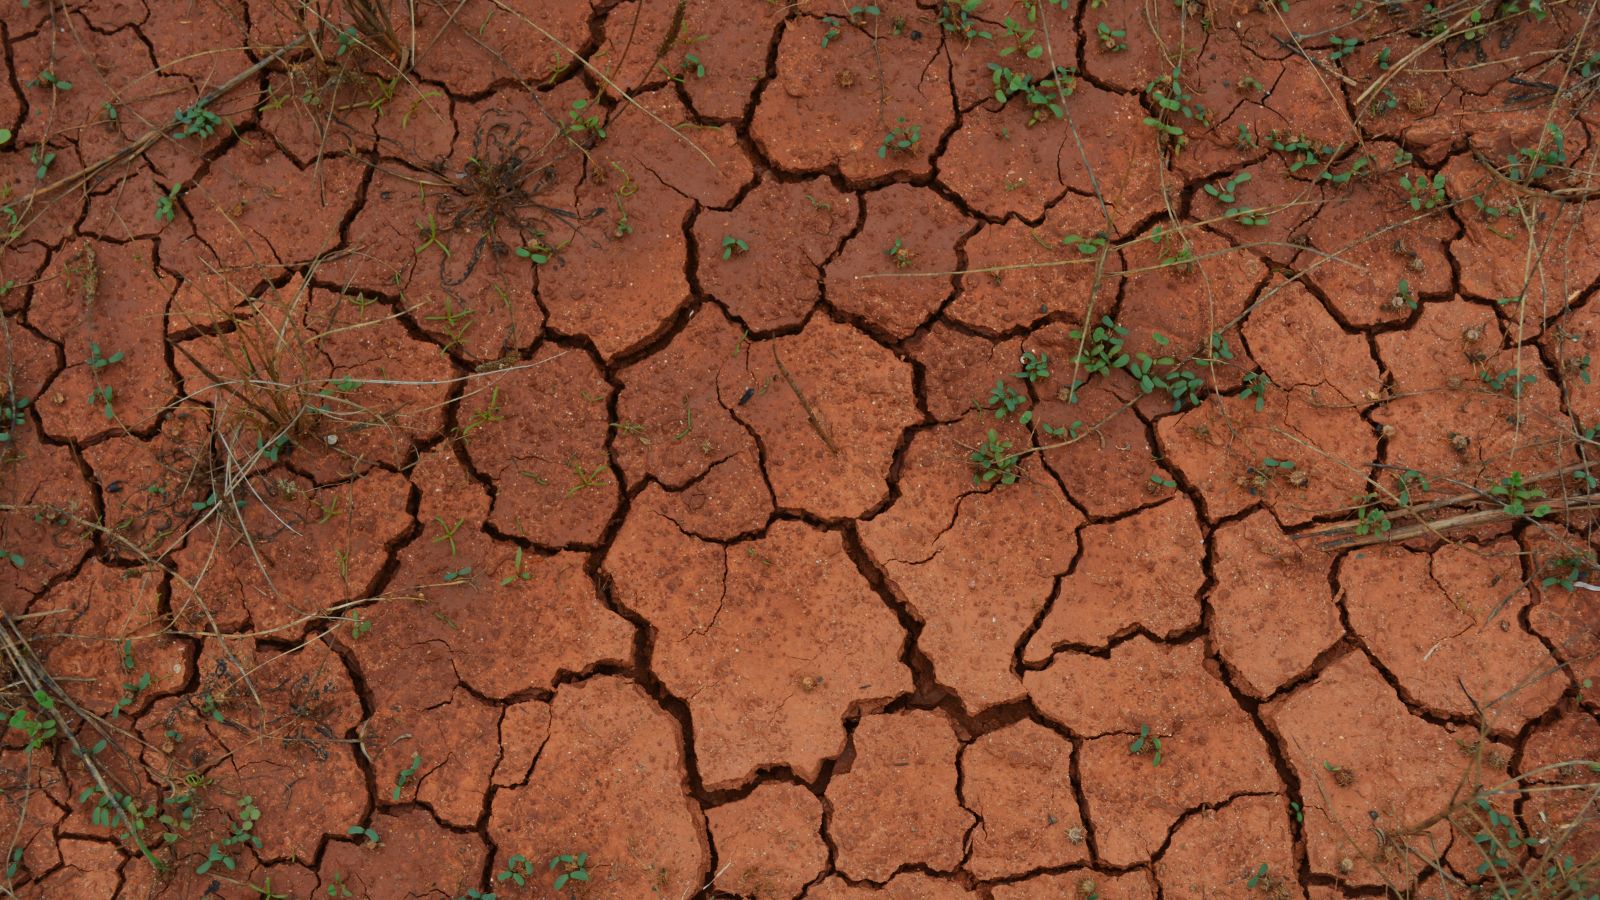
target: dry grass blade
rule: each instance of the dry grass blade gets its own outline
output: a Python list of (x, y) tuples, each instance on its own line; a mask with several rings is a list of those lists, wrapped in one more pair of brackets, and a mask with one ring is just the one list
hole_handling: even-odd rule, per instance
[(357, 28), (370, 45), (387, 55), (400, 71), (408, 71), (411, 63), (408, 52), (395, 30), (386, 5), (375, 0), (345, 0), (344, 4)]

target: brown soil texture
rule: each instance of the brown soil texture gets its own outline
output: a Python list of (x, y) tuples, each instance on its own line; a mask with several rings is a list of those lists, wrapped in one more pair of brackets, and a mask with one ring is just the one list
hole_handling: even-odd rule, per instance
[(1600, 365), (1600, 0), (1452, 4), (1187, 0), (184, 0), (0, 0), (0, 794), (0, 894), (28, 898), (441, 898), (1036, 900), (1589, 899), (1600, 884)]

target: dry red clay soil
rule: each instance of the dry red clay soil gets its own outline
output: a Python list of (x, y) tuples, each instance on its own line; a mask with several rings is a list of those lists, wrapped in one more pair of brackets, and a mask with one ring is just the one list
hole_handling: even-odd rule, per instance
[(1600, 574), (1595, 571), (1600, 325), (1600, 4), (1584, 2), (818, 0), (0, 0), (0, 717), (0, 894), (29, 898), (817, 898), (1138, 900), (1400, 898), (1593, 899), (1600, 883)]

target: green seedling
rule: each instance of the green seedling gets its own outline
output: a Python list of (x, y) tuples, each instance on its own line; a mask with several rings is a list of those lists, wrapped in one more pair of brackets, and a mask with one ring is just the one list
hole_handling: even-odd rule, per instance
[(440, 234), (437, 222), (434, 215), (430, 212), (425, 222), (419, 220), (416, 224), (419, 233), (425, 240), (414, 249), (414, 254), (419, 256), (430, 247), (437, 247), (447, 259), (451, 256), (450, 250), (440, 239)]
[(358, 640), (366, 635), (374, 625), (374, 621), (369, 619), (364, 618), (360, 611), (357, 611), (352, 614), (351, 620), (351, 637)]
[(920, 125), (907, 125), (904, 116), (898, 118), (897, 124), (886, 133), (876, 155), (885, 159), (891, 149), (903, 154), (911, 154), (921, 139)]
[(532, 862), (525, 855), (517, 854), (510, 857), (506, 868), (495, 875), (496, 882), (511, 881), (518, 886), (525, 886), (527, 882), (534, 874), (534, 868)]
[(969, 43), (976, 39), (992, 40), (992, 33), (979, 27), (978, 23), (970, 17), (982, 4), (983, 0), (946, 0), (940, 7), (939, 20), (944, 31), (960, 36)]
[(1251, 176), (1249, 172), (1240, 172), (1231, 179), (1218, 185), (1208, 184), (1203, 185), (1204, 192), (1226, 204), (1232, 204), (1236, 202), (1236, 193), (1238, 186), (1250, 180)]
[(1545, 130), (1551, 139), (1548, 145), (1542, 143), (1537, 147), (1522, 147), (1508, 157), (1509, 166), (1507, 175), (1512, 181), (1525, 184), (1547, 177), (1553, 168), (1565, 168), (1568, 163), (1564, 131), (1554, 123), (1548, 123)]
[(1575, 591), (1577, 583), (1583, 574), (1596, 566), (1593, 554), (1583, 555), (1562, 557), (1549, 560), (1545, 565), (1546, 570), (1555, 570), (1556, 574), (1544, 577), (1541, 581), (1541, 587), (1551, 587), (1558, 586), (1569, 592)]
[(453, 524), (445, 522), (441, 517), (434, 515), (434, 520), (439, 526), (442, 533), (432, 539), (432, 543), (448, 542), (451, 557), (457, 554), (455, 535), (464, 522), (464, 518), (458, 518)]
[(998, 50), (998, 55), (1002, 57), (1019, 54), (1030, 60), (1039, 59), (1044, 54), (1044, 47), (1032, 40), (1037, 30), (1028, 28), (1008, 16), (1002, 22), (1007, 36), (1011, 39), (1011, 46)]
[(975, 465), (974, 484), (980, 484), (997, 482), (1004, 485), (1014, 484), (1020, 475), (1018, 467), (1019, 456), (1010, 451), (1012, 443), (1008, 441), (1002, 441), (994, 429), (988, 429), (986, 441), (970, 454), (969, 459)]
[(1124, 340), (1129, 331), (1107, 316), (1103, 316), (1101, 322), (1086, 338), (1083, 331), (1075, 329), (1069, 333), (1072, 338), (1083, 342), (1083, 350), (1073, 362), (1082, 366), (1089, 375), (1108, 374), (1114, 369), (1126, 367), (1132, 359), (1123, 350)]
[(470, 580), (473, 571), (471, 566), (465, 566), (458, 569), (444, 572), (442, 578), (445, 583), (450, 583), (465, 582)]
[(158, 191), (156, 202), (155, 215), (156, 221), (171, 223), (175, 217), (175, 202), (182, 189), (182, 182), (175, 183), (163, 194)]
[(586, 866), (587, 853), (574, 854), (562, 854), (552, 858), (549, 865), (549, 871), (556, 871), (558, 867), (562, 870), (555, 879), (552, 885), (553, 890), (560, 891), (571, 881), (584, 882), (589, 881), (589, 873)]
[(1026, 396), (1007, 386), (1003, 380), (997, 380), (995, 387), (988, 398), (987, 405), (995, 410), (995, 418), (1000, 419), (1026, 404), (1027, 400)]
[(218, 844), (214, 843), (210, 845), (206, 859), (195, 868), (196, 875), (203, 875), (210, 871), (215, 864), (220, 862), (229, 871), (235, 870), (236, 864), (232, 856), (223, 852)]
[(1013, 373), (1012, 377), (1027, 381), (1031, 383), (1037, 383), (1050, 377), (1049, 360), (1048, 354), (1042, 352), (1024, 351), (1021, 356), (1022, 371)]
[(378, 833), (362, 825), (351, 825), (347, 830), (347, 835), (354, 837), (364, 837), (369, 843), (369, 845), (377, 845), (381, 842)]
[(1355, 534), (1360, 535), (1382, 535), (1391, 530), (1392, 524), (1387, 515), (1387, 511), (1380, 503), (1379, 495), (1370, 492), (1356, 497), (1356, 519)]
[(1028, 75), (991, 62), (989, 67), (997, 101), (1004, 105), (1013, 97), (1021, 96), (1032, 110), (1026, 127), (1031, 127), (1049, 117), (1060, 119), (1064, 116), (1064, 109), (1060, 102), (1061, 98), (1072, 93), (1076, 84), (1076, 77), (1070, 69), (1058, 66), (1052, 76), (1035, 81)]
[(897, 268), (908, 268), (913, 263), (914, 253), (904, 246), (901, 239), (896, 238), (892, 245), (883, 252), (887, 255)]
[(397, 776), (396, 783), (391, 795), (394, 802), (399, 802), (404, 788), (409, 781), (419, 769), (422, 761), (420, 754), (414, 754), (410, 765), (400, 771)]
[(36, 166), (35, 172), (36, 180), (44, 181), (48, 176), (49, 171), (57, 156), (55, 152), (42, 151), (40, 147), (35, 147), (30, 152), (29, 156), (30, 162)]
[(683, 58), (681, 69), (685, 72), (692, 75), (697, 78), (703, 78), (705, 74), (705, 67), (695, 54), (686, 53)]
[(834, 41), (840, 37), (841, 31), (839, 26), (843, 24), (841, 20), (832, 16), (825, 16), (821, 18), (821, 22), (829, 26), (821, 39), (821, 46), (824, 50)]
[(23, 705), (14, 709), (7, 722), (9, 728), (21, 731), (26, 739), (26, 747), (30, 750), (38, 750), (57, 737), (57, 721), (54, 714), (55, 704), (53, 699), (42, 690), (35, 690), (32, 694), (33, 700), (43, 715), (39, 718), (34, 718), (30, 710)]
[(513, 253), (520, 258), (529, 260), (535, 266), (547, 264), (556, 252), (555, 248), (549, 245), (536, 236), (528, 245), (516, 248)]
[(1264, 373), (1247, 372), (1243, 377), (1244, 385), (1239, 396), (1243, 399), (1254, 398), (1254, 406), (1256, 411), (1262, 411), (1265, 403), (1266, 391), (1271, 385), (1270, 377)]
[(594, 135), (598, 139), (604, 139), (607, 135), (601, 119), (591, 108), (591, 100), (580, 98), (572, 102), (567, 116), (568, 120), (563, 129), (563, 135), (586, 133)]
[(1126, 36), (1126, 30), (1112, 27), (1103, 22), (1097, 24), (1096, 33), (1102, 50), (1106, 52), (1122, 52), (1127, 50), (1128, 46), (1124, 40)]
[(873, 3), (869, 5), (857, 5), (848, 9), (847, 14), (849, 20), (852, 24), (861, 25), (866, 25), (866, 16), (870, 15), (875, 17), (881, 15), (881, 11), (879, 7)]
[(1155, 473), (1149, 476), (1149, 483), (1157, 488), (1164, 488), (1175, 489), (1177, 485), (1175, 481), (1158, 473)]
[(114, 352), (109, 358), (102, 355), (101, 346), (97, 343), (91, 342), (89, 358), (86, 362), (89, 367), (96, 371), (102, 370), (111, 365), (120, 362), (124, 359), (124, 353), (120, 351)]
[(350, 898), (354, 896), (344, 882), (344, 877), (342, 873), (336, 872), (331, 875), (331, 882), (325, 892), (328, 897), (335, 898)]
[(0, 128), (0, 146), (4, 146), (9, 143), (10, 143), (13, 137), (13, 132), (8, 129)]
[(1546, 496), (1542, 489), (1525, 486), (1522, 473), (1514, 471), (1497, 485), (1489, 489), (1489, 494), (1503, 501), (1502, 509), (1506, 514), (1518, 517), (1541, 518), (1549, 514), (1552, 508), (1548, 503), (1541, 503), (1529, 508), (1528, 502), (1542, 499)]
[(1425, 174), (1415, 179), (1402, 175), (1399, 179), (1399, 186), (1409, 194), (1408, 203), (1413, 211), (1430, 210), (1446, 203), (1445, 179), (1442, 173), (1433, 176), (1430, 180)]
[(1092, 256), (1102, 251), (1108, 245), (1108, 238), (1103, 232), (1088, 236), (1084, 236), (1076, 234), (1069, 234), (1062, 237), (1060, 241), (1061, 245), (1071, 247), (1084, 256)]
[(1495, 392), (1508, 391), (1513, 398), (1521, 398), (1527, 387), (1537, 382), (1537, 377), (1531, 374), (1523, 375), (1519, 369), (1513, 367), (1496, 374), (1486, 371), (1480, 373), (1480, 379)]
[(1270, 892), (1272, 888), (1273, 883), (1269, 876), (1269, 864), (1263, 863), (1254, 872), (1247, 881), (1247, 888), (1252, 890), (1259, 887)]
[(46, 86), (62, 91), (70, 91), (73, 87), (71, 82), (59, 78), (52, 72), (47, 70), (41, 72), (36, 78), (27, 82), (27, 87)]
[(205, 104), (201, 102), (174, 112), (174, 121), (178, 128), (171, 136), (177, 140), (193, 137), (204, 139), (211, 137), (222, 122), (221, 117), (205, 108)]
[(519, 547), (515, 549), (514, 562), (514, 570), (512, 574), (507, 576), (500, 581), (500, 586), (508, 586), (517, 581), (531, 581), (532, 573), (523, 566), (523, 549)]
[(1149, 725), (1141, 725), (1139, 736), (1129, 744), (1129, 754), (1136, 755), (1149, 752), (1152, 756), (1152, 766), (1159, 766), (1163, 758), (1163, 746), (1160, 738), (1151, 734)]
[(736, 254), (742, 255), (748, 252), (749, 248), (748, 243), (744, 240), (731, 235), (725, 235), (722, 239), (722, 259), (727, 260)]
[(1330, 35), (1329, 41), (1335, 50), (1330, 54), (1329, 61), (1335, 61), (1353, 54), (1361, 42), (1359, 38), (1343, 38), (1336, 35)]
[(11, 442), (12, 434), (25, 423), (25, 412), (30, 402), (27, 398), (7, 396), (0, 400), (0, 444)]

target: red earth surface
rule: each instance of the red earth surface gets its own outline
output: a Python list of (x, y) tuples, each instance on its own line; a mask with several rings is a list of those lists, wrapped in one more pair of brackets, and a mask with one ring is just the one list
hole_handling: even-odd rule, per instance
[(0, 0), (0, 668), (0, 823), (6, 895), (33, 898), (1101, 898), (1588, 897), (1600, 882), (1600, 611), (1594, 591), (1600, 331), (1600, 9), (1593, 0), (1454, 3), (1153, 0), (800, 0)]

